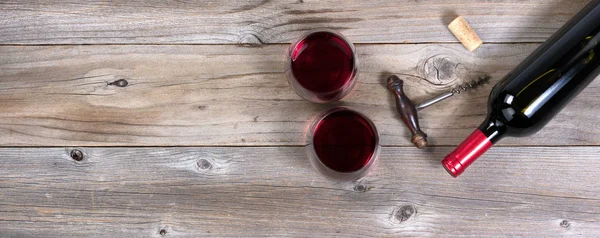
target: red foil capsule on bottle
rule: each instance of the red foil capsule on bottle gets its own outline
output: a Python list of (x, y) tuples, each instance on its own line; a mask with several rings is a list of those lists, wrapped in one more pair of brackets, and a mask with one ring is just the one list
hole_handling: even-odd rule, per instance
[(442, 162), (445, 169), (454, 177), (456, 177), (463, 173), (465, 169), (479, 157), (487, 151), (492, 145), (491, 141), (478, 129), (477, 129), (467, 138), (452, 152), (446, 156)]

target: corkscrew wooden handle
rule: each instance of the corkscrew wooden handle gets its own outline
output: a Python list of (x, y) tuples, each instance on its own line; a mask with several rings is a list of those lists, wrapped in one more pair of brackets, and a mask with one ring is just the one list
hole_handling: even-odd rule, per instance
[(418, 120), (418, 116), (417, 111), (413, 103), (406, 95), (403, 90), (403, 82), (397, 75), (393, 75), (388, 78), (387, 85), (388, 89), (393, 92), (395, 98), (397, 111), (400, 115), (403, 122), (408, 128), (412, 134), (411, 142), (418, 148), (420, 149), (424, 148), (427, 144), (427, 136), (420, 128)]

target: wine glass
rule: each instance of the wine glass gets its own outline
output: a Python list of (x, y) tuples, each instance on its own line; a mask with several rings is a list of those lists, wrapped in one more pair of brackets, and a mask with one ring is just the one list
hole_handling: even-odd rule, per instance
[(287, 78), (290, 85), (299, 96), (307, 100), (317, 103), (324, 103), (338, 101), (350, 92), (356, 83), (357, 79), (357, 59), (354, 46), (344, 37), (340, 34), (330, 30), (317, 30), (306, 34), (292, 44), (288, 51), (286, 65), (285, 69)]
[(355, 110), (348, 107), (335, 107), (323, 113), (314, 120), (310, 126), (307, 135), (307, 142), (306, 151), (310, 162), (316, 169), (325, 175), (332, 178), (342, 180), (348, 180), (357, 179), (364, 176), (376, 160), (379, 154), (380, 149), (379, 140), (379, 134), (373, 122), (363, 114)]

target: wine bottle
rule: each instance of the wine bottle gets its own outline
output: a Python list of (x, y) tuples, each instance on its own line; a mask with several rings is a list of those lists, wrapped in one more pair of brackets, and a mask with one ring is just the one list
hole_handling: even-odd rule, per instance
[(538, 131), (552, 119), (562, 108), (600, 74), (600, 0), (592, 0), (589, 4), (537, 49), (493, 88), (490, 94), (488, 104), (488, 115), (484, 122), (452, 152), (443, 159), (442, 163), (445, 168), (452, 176), (457, 177), (472, 163), (502, 138), (507, 136), (518, 137), (528, 136)]

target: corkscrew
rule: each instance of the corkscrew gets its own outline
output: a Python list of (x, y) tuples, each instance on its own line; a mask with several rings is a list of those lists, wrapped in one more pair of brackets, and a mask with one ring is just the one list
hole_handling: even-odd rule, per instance
[(403, 81), (397, 75), (391, 75), (388, 79), (387, 84), (387, 88), (393, 92), (396, 100), (396, 107), (404, 123), (408, 128), (412, 135), (411, 141), (417, 148), (422, 149), (427, 145), (427, 135), (420, 129), (417, 111), (425, 108), (465, 91), (471, 90), (489, 82), (490, 77), (488, 75), (480, 77), (476, 80), (471, 81), (454, 88), (447, 92), (426, 100), (416, 106), (414, 104), (410, 98), (406, 95), (403, 89)]

